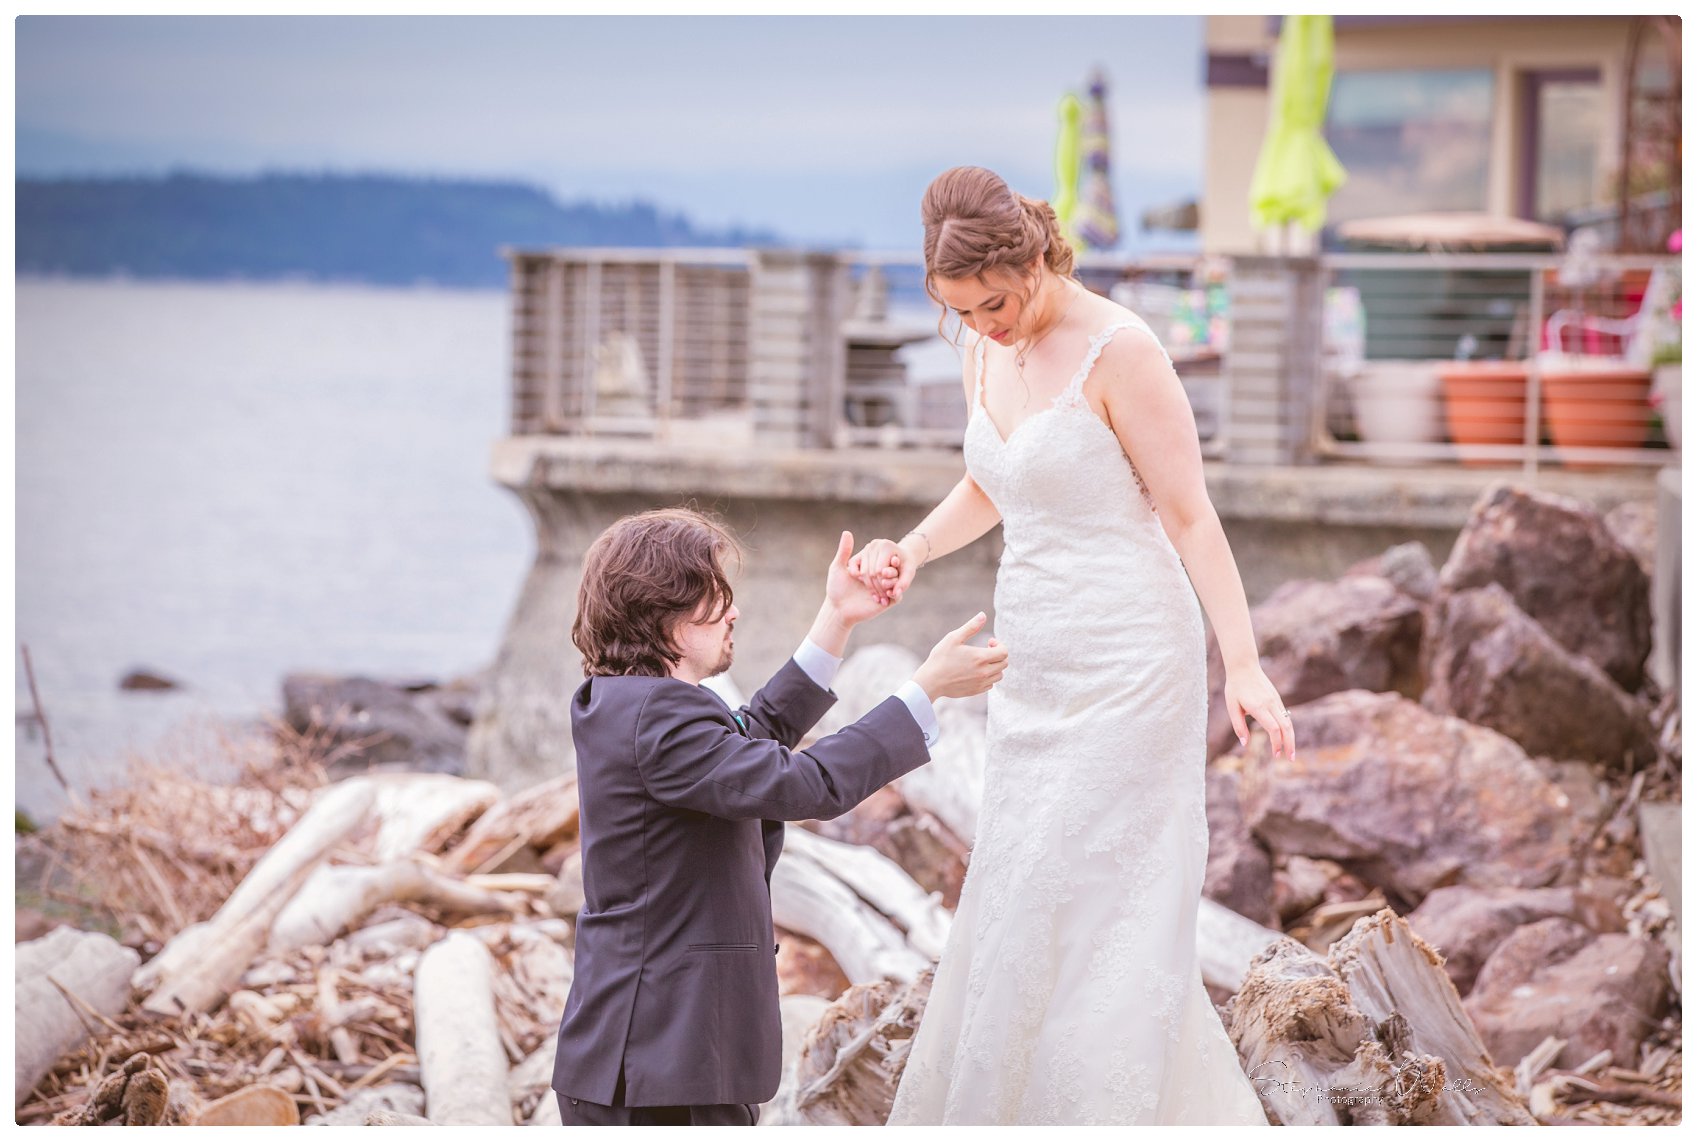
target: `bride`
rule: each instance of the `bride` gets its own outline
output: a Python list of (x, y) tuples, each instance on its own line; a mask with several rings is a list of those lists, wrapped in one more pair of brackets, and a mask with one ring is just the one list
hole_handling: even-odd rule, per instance
[(1225, 703), (1241, 740), (1253, 715), (1279, 752), (1295, 750), (1291, 721), (1259, 661), (1240, 575), (1207, 492), (1192, 411), (1164, 349), (1141, 319), (1072, 279), (1072, 254), (1048, 205), (1016, 194), (992, 171), (963, 166), (943, 173), (927, 188), (922, 206), (927, 291), (975, 334), (964, 353), (963, 386), (971, 410), (963, 444), (967, 475), (900, 543), (877, 539), (856, 556), (855, 571), (894, 603), (926, 564), (960, 549), (1002, 522), (1004, 546), (995, 589), (996, 634), (1010, 654), (1003, 682), (990, 692), (984, 804), (960, 903), (895, 1100), (890, 1123), (1266, 1124), (1259, 1100), (1207, 995), (1196, 958), (1195, 929), (1208, 843), (1204, 801), (1206, 696), (1203, 604), (1226, 662)]

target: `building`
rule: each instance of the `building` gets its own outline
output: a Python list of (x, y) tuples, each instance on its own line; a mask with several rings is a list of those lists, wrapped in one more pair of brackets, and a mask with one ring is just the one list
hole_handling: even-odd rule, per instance
[[(1651, 232), (1678, 215), (1679, 125), (1679, 20), (1672, 17), (1610, 16), (1334, 16), (1334, 76), (1325, 136), (1350, 175), (1329, 204), (1328, 222), (1435, 211), (1476, 211), (1572, 226), (1589, 222), (1616, 223), (1624, 166), (1635, 209), (1659, 212), (1638, 228)], [(1207, 253), (1258, 253), (1265, 240), (1248, 217), (1248, 190), (1270, 111), (1269, 72), (1281, 19), (1258, 15), (1206, 17), (1207, 143), (1200, 236)], [(1626, 246), (1648, 250), (1658, 236), (1629, 234)]]

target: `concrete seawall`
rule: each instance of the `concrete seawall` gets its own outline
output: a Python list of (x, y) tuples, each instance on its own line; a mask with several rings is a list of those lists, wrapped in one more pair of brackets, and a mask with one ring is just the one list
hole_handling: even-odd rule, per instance
[[(523, 584), (471, 734), (469, 772), (515, 790), (571, 766), (568, 702), (583, 675), (569, 636), (584, 549), (606, 525), (631, 512), (686, 503), (718, 514), (742, 540), (748, 559), (734, 582), (741, 611), (732, 679), (750, 694), (794, 650), (819, 606), (825, 569), (842, 529), (853, 530), (857, 545), (873, 537), (900, 537), (945, 495), (965, 470), (959, 452), (733, 450), (566, 437), (513, 437), (496, 444), (491, 473), (523, 501), (538, 527), (537, 559)], [(1206, 471), (1210, 494), (1235, 554), (1252, 605), (1292, 578), (1333, 578), (1351, 564), (1401, 542), (1422, 541), (1441, 565), (1473, 502), (1491, 483), (1519, 478), (1519, 470), (1342, 466), (1275, 467), (1211, 464)], [(862, 627), (850, 646), (896, 642), (922, 655), (942, 634), (983, 608), (989, 613), (1001, 537), (994, 531), (973, 545), (926, 568), (899, 609)], [(1648, 471), (1604, 475), (1543, 469), (1537, 487), (1586, 500), (1606, 511), (1622, 502), (1655, 498), (1655, 473)]]

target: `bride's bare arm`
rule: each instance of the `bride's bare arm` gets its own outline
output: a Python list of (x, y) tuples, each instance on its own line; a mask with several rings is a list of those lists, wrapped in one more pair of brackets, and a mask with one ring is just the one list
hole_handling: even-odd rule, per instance
[[(1000, 522), (999, 512), (970, 474), (966, 474), (934, 509), (899, 542), (885, 539), (872, 540), (850, 563), (850, 570), (891, 604), (899, 600), (922, 565), (967, 546)], [(976, 343), (969, 341), (963, 353), (963, 385), (969, 421), (975, 410), (973, 404), (976, 394)]]
[(1240, 741), (1248, 736), (1245, 715), (1253, 715), (1268, 732), (1275, 751), (1294, 755), (1294, 736), (1280, 696), (1261, 669), (1244, 587), (1227, 539), (1206, 490), (1200, 447), (1191, 406), (1178, 378), (1159, 345), (1148, 335), (1130, 329), (1107, 344), (1092, 377), (1112, 430), (1141, 475), (1155, 503), (1161, 524), (1179, 555), (1218, 639), (1227, 673), (1226, 704)]

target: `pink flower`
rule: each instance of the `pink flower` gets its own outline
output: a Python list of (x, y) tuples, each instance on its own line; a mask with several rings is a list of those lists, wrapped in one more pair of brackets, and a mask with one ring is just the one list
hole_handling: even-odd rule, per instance
[(1680, 253), (1682, 248), (1682, 229), (1676, 229), (1670, 236), (1667, 243), (1668, 252)]

